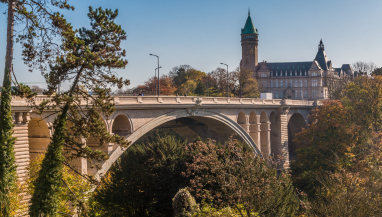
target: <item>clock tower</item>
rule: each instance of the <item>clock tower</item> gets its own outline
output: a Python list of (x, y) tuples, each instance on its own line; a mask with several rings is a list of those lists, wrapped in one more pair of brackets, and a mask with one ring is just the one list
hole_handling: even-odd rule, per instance
[(250, 11), (248, 11), (248, 17), (246, 21), (245, 26), (241, 31), (241, 35), (242, 55), (242, 59), (240, 63), (240, 67), (249, 69), (250, 70), (254, 72), (256, 67), (258, 64), (258, 32), (255, 28), (253, 24), (252, 20), (250, 16)]

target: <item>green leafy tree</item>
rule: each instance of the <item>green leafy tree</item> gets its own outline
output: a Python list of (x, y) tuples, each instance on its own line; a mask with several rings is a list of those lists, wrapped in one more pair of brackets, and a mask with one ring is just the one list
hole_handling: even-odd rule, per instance
[(374, 76), (378, 76), (382, 75), (382, 67), (380, 68), (378, 68), (374, 69), (374, 70), (371, 74)]
[[(125, 67), (127, 61), (123, 59), (125, 51), (120, 48), (121, 41), (126, 39), (126, 34), (120, 25), (115, 24), (114, 19), (118, 16), (118, 11), (104, 10), (100, 8), (94, 11), (90, 6), (88, 16), (91, 22), (91, 29), (84, 29), (74, 30), (60, 14), (55, 14), (55, 23), (58, 27), (62, 38), (61, 53), (55, 58), (55, 63), (50, 66), (50, 72), (44, 74), (48, 85), (48, 90), (44, 93), (52, 97), (39, 104), (34, 104), (40, 113), (47, 109), (58, 109), (57, 117), (53, 125), (55, 130), (42, 164), (42, 168), (34, 184), (35, 188), (31, 201), (30, 216), (58, 216), (58, 192), (62, 182), (62, 169), (64, 165), (72, 168), (68, 162), (77, 157), (85, 157), (89, 159), (95, 159), (99, 161), (107, 159), (107, 154), (98, 149), (94, 150), (85, 146), (84, 140), (97, 140), (100, 147), (109, 142), (115, 142), (124, 147), (127, 143), (122, 137), (109, 135), (100, 117), (108, 117), (115, 109), (110, 96), (110, 86), (116, 85), (120, 88), (130, 82), (116, 77), (112, 69)], [(60, 94), (55, 94), (56, 86), (66, 80), (73, 81), (70, 89)], [(84, 88), (94, 93), (96, 97), (89, 95), (88, 91), (83, 91)], [(67, 155), (63, 156), (63, 145), (67, 151)], [(82, 210), (85, 207), (77, 207)]]
[(199, 80), (195, 89), (195, 94), (201, 96), (202, 96), (206, 95), (207, 89), (206, 84), (202, 81), (204, 80)]
[(113, 166), (111, 170), (103, 180), (102, 184), (96, 189), (93, 201), (97, 203), (96, 209), (101, 211), (106, 216), (172, 216), (173, 212), (172, 207), (172, 199), (179, 189), (186, 186), (186, 180), (180, 175), (185, 169), (185, 161), (184, 144), (179, 137), (180, 136), (161, 130), (151, 132), (140, 140), (126, 151), (123, 155)]

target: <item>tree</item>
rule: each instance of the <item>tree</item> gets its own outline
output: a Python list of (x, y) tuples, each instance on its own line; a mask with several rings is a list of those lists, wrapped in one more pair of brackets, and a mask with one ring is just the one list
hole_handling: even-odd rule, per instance
[[(58, 207), (58, 191), (62, 183), (62, 169), (63, 165), (73, 169), (68, 162), (77, 157), (85, 157), (89, 159), (103, 160), (107, 159), (107, 154), (99, 150), (94, 150), (85, 146), (84, 142), (90, 139), (98, 141), (101, 147), (108, 142), (115, 142), (124, 147), (128, 144), (122, 137), (109, 135), (100, 117), (108, 117), (115, 109), (111, 99), (109, 86), (117, 85), (120, 89), (124, 84), (128, 85), (129, 81), (116, 77), (112, 69), (125, 67), (127, 61), (123, 59), (125, 51), (120, 48), (121, 41), (126, 39), (126, 34), (120, 25), (115, 24), (114, 19), (118, 16), (118, 11), (104, 10), (100, 8), (94, 11), (90, 6), (88, 16), (91, 22), (91, 29), (84, 29), (74, 30), (61, 15), (55, 14), (56, 25), (61, 29), (62, 45), (62, 53), (50, 67), (50, 72), (44, 74), (49, 88), (44, 92), (52, 97), (37, 105), (40, 113), (49, 107), (58, 110), (58, 116), (55, 120), (53, 126), (55, 130), (42, 164), (42, 168), (34, 184), (35, 188), (31, 201), (30, 216), (56, 216)], [(54, 95), (57, 85), (66, 80), (73, 80), (71, 88), (63, 93)], [(97, 96), (96, 98), (81, 89), (80, 84)], [(63, 155), (63, 145), (67, 151), (70, 155)]]
[(352, 64), (353, 70), (357, 72), (361, 75), (366, 75), (370, 74), (377, 68), (375, 64), (372, 62), (367, 63), (367, 62), (362, 61), (358, 61)]
[[(157, 78), (153, 77), (152, 77), (145, 81), (144, 85), (139, 85), (139, 86), (135, 88), (134, 92), (139, 93), (143, 93), (147, 95), (156, 95), (155, 90), (156, 92), (157, 82)], [(174, 95), (176, 90), (176, 88), (172, 80), (169, 76), (165, 75), (162, 75), (161, 79), (160, 77), (160, 89), (161, 95)]]
[(319, 178), (320, 182), (322, 183), (322, 187), (316, 192), (316, 198), (312, 203), (312, 209), (310, 210), (310, 214), (316, 216), (358, 216), (363, 217), (374, 216), (378, 216), (382, 211), (379, 205), (381, 202), (381, 182), (375, 182), (369, 177), (362, 176), (360, 173), (350, 172), (345, 169), (342, 169), (325, 177)]
[(240, 214), (250, 217), (252, 212), (256, 212), (261, 216), (292, 216), (298, 211), (300, 202), (294, 189), (289, 175), (284, 172), (277, 176), (277, 164), (269, 164), (268, 160), (256, 155), (249, 147), (232, 140), (223, 146), (217, 145), (210, 140), (205, 143), (200, 141), (186, 145), (186, 152), (192, 160), (187, 165), (187, 170), (183, 175), (189, 179), (188, 189), (196, 198), (200, 202), (203, 200), (214, 205), (219, 208), (223, 208), (227, 206), (234, 207), (241, 213), (238, 203), (242, 205), (245, 213)]
[(328, 171), (336, 171), (340, 166), (344, 166), (350, 164), (348, 156), (353, 156), (352, 149), (358, 137), (357, 131), (358, 127), (352, 124), (349, 116), (349, 112), (341, 102), (337, 101), (329, 101), (322, 104), (318, 109), (314, 110), (309, 118), (310, 126), (308, 129), (304, 129), (296, 135), (294, 142), (297, 143), (296, 160), (291, 163), (292, 176), (294, 185), (299, 189), (307, 193), (313, 198), (316, 189), (322, 187), (316, 177), (321, 177), (326, 175)]
[(155, 130), (146, 135), (126, 151), (120, 159), (116, 162), (99, 187), (95, 191), (94, 199), (97, 203), (96, 209), (103, 211), (105, 216), (172, 216), (173, 212), (172, 205), (172, 199), (179, 189), (186, 186), (185, 178), (180, 175), (182, 171), (185, 171), (185, 163), (187, 159), (185, 157), (184, 144), (177, 134), (171, 131), (161, 130)]
[[(81, 204), (91, 195), (92, 184), (80, 175), (73, 172), (67, 167), (63, 167), (61, 172), (62, 174), (62, 183), (57, 190), (59, 195), (57, 203), (58, 207), (58, 212), (62, 214), (67, 214), (74, 215), (76, 214), (72, 207), (78, 207), (77, 211), (83, 211), (85, 204)], [(41, 169), (42, 162), (44, 158), (44, 155), (40, 155), (37, 159), (32, 160), (28, 168), (28, 176), (26, 180), (27, 185), (25, 187), (27, 188), (25, 192), (32, 196), (35, 190), (35, 186), (34, 184), (39, 175), (39, 172)]]
[(212, 94), (210, 93), (211, 96), (226, 96), (227, 86), (227, 73), (225, 69), (218, 67), (218, 68), (214, 70), (210, 73), (209, 84), (210, 87), (216, 90), (215, 93), (217, 94)]
[(185, 82), (186, 82), (186, 78), (185, 78), (187, 69), (188, 70), (192, 69), (194, 68), (189, 65), (182, 65), (174, 67), (173, 68), (169, 73), (169, 78), (170, 76), (176, 86), (179, 86)]
[(30, 87), (31, 91), (34, 92), (38, 94), (42, 94), (43, 92), (43, 91), (39, 86), (35, 85), (34, 85)]
[(382, 67), (380, 68), (378, 68), (374, 69), (374, 70), (371, 74), (374, 76), (382, 75)]
[(297, 134), (295, 141), (298, 145), (296, 161), (291, 163), (292, 172), (294, 183), (298, 188), (308, 193), (310, 197), (314, 197), (316, 189), (322, 186), (316, 177), (325, 177), (330, 173), (334, 173), (341, 168), (349, 168), (349, 172), (355, 172), (351, 169), (357, 169), (355, 162), (363, 162), (376, 151), (371, 148), (374, 133), (381, 133), (382, 113), (380, 109), (382, 105), (382, 76), (371, 77), (365, 76), (360, 76), (344, 88), (341, 100), (337, 101), (326, 102), (312, 113), (310, 117), (310, 127)]
[[(15, 17), (19, 24), (23, 24), (24, 28), (18, 37), (17, 41), (23, 42), (23, 55), (31, 57), (32, 52), (34, 57), (44, 55), (49, 55), (51, 49), (36, 49), (40, 44), (36, 44), (38, 36), (35, 32), (39, 31), (42, 39), (52, 40), (52, 35), (56, 29), (50, 23), (54, 18), (51, 17), (52, 13), (49, 6), (54, 6), (67, 9), (75, 9), (67, 4), (67, 0), (59, 0), (50, 2), (46, 0), (39, 1), (29, 0), (1, 0), (1, 2), (8, 3), (6, 55), (5, 67), (0, 106), (0, 194), (0, 211), (3, 216), (9, 216), (9, 198), (7, 194), (11, 193), (15, 189), (16, 175), (16, 169), (14, 151), (14, 144), (15, 140), (12, 136), (13, 130), (11, 104), (11, 87), (13, 71), (13, 54)], [(21, 85), (20, 89), (29, 92)], [(40, 47), (48, 47), (49, 43)], [(38, 50), (41, 52), (36, 52)]]
[(253, 73), (249, 70), (245, 68), (241, 68), (237, 67), (232, 73), (236, 81), (237, 81), (236, 88), (234, 88), (234, 94), (239, 96), (242, 97), (250, 97), (254, 98), (255, 97), (259, 97), (260, 91), (260, 89), (256, 79), (254, 78)]
[(201, 96), (207, 95), (206, 94), (207, 88), (204, 82), (202, 81), (204, 80), (199, 80), (195, 89), (195, 94)]
[(161, 95), (174, 95), (176, 90), (176, 88), (173, 83), (173, 82), (169, 76), (165, 75), (163, 75), (160, 79), (160, 85)]

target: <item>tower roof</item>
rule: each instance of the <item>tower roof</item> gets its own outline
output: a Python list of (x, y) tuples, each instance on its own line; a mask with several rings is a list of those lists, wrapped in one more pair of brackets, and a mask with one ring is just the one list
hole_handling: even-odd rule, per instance
[(256, 30), (253, 24), (252, 20), (250, 16), (250, 11), (248, 11), (248, 17), (245, 24), (244, 28), (241, 30), (241, 34), (258, 34), (257, 29)]
[(320, 43), (318, 49), (318, 51), (316, 55), (315, 60), (319, 63), (320, 67), (324, 70), (328, 70), (330, 66), (329, 61), (324, 50), (324, 45), (321, 38)]

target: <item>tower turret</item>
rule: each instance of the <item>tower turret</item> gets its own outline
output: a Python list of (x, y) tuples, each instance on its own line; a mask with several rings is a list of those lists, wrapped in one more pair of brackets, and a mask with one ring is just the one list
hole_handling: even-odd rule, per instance
[(241, 36), (242, 54), (242, 58), (240, 66), (244, 68), (246, 68), (252, 71), (255, 71), (255, 69), (258, 64), (258, 31), (254, 26), (250, 15), (250, 11), (248, 11), (248, 17), (245, 24), (244, 28), (241, 29)]

